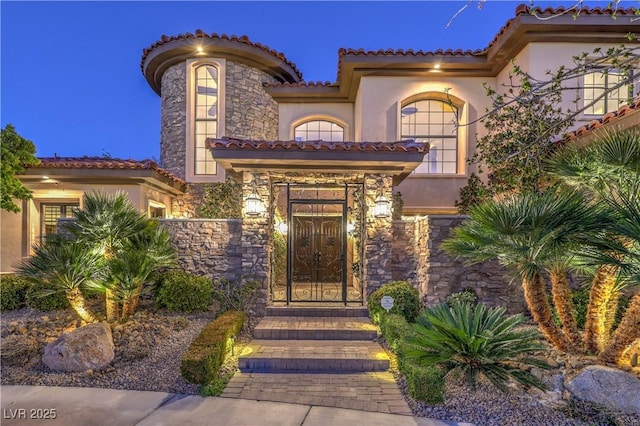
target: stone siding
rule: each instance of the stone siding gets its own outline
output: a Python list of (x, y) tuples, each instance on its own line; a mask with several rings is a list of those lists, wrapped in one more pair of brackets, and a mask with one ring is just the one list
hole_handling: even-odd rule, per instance
[(451, 293), (462, 291), (466, 287), (472, 287), (480, 301), (492, 306), (498, 305), (506, 307), (509, 312), (522, 312), (524, 308), (524, 299), (519, 283), (511, 284), (506, 269), (494, 261), (486, 262), (477, 265), (465, 266), (462, 260), (457, 260), (440, 249), (440, 245), (449, 235), (451, 230), (464, 221), (464, 216), (432, 215), (418, 218), (395, 221), (393, 225), (393, 260), (392, 271), (394, 280), (406, 280), (419, 290), (423, 304), (430, 305), (445, 301)]
[(161, 223), (170, 233), (174, 247), (178, 250), (179, 267), (187, 272), (216, 279), (223, 278), (230, 280), (239, 280), (241, 272), (242, 250), (241, 237), (242, 221), (237, 219), (224, 220), (208, 219), (187, 220), (169, 219), (162, 219)]
[(225, 128), (225, 136), (242, 139), (263, 140), (278, 140), (278, 125), (279, 115), (277, 102), (264, 90), (264, 83), (273, 83), (278, 82), (275, 78), (261, 71), (243, 64), (228, 61), (226, 65)]
[(185, 179), (186, 141), (186, 63), (182, 62), (172, 66), (163, 74), (161, 96), (161, 135), (160, 154), (161, 166), (180, 178)]
[(390, 203), (392, 199), (392, 177), (383, 175), (367, 175), (364, 180), (364, 197), (366, 206), (365, 215), (365, 225), (363, 263), (363, 274), (365, 294), (369, 294), (392, 279), (392, 256), (393, 250), (392, 237), (393, 231), (391, 214), (387, 217), (375, 217), (374, 212), (375, 199), (380, 195), (380, 190)]

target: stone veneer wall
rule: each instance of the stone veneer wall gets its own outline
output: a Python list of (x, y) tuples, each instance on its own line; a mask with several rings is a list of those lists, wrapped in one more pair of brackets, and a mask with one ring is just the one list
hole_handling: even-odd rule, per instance
[(363, 241), (364, 246), (363, 255), (363, 278), (365, 291), (367, 295), (392, 279), (392, 254), (393, 250), (392, 237), (393, 232), (391, 215), (381, 218), (375, 217), (374, 212), (375, 201), (381, 190), (383, 195), (391, 202), (392, 198), (392, 177), (383, 175), (366, 175), (364, 181), (364, 198), (366, 206), (365, 213), (365, 233)]
[(226, 68), (225, 131), (225, 136), (243, 139), (260, 140), (278, 140), (278, 123), (279, 119), (278, 104), (264, 89), (264, 83), (277, 83), (275, 78), (261, 71), (243, 64), (227, 61)]
[(163, 75), (161, 85), (161, 131), (160, 152), (161, 166), (180, 178), (185, 179), (186, 142), (186, 61), (169, 67)]
[[(224, 136), (243, 139), (264, 140), (278, 140), (278, 103), (264, 90), (264, 83), (277, 82), (275, 78), (264, 72), (243, 64), (227, 61), (225, 72), (225, 115)], [(168, 68), (162, 79), (161, 114), (161, 141), (160, 154), (162, 167), (184, 180), (186, 172), (186, 145), (187, 119), (186, 90), (187, 70), (186, 61)], [(187, 194), (175, 200), (172, 206), (172, 213), (175, 217), (184, 218), (198, 217), (197, 206), (201, 203), (204, 192), (204, 184), (195, 183), (188, 185)]]
[(519, 283), (511, 284), (505, 268), (493, 261), (471, 266), (465, 266), (462, 260), (457, 260), (447, 254), (439, 248), (441, 242), (449, 236), (450, 230), (465, 220), (465, 216), (431, 215), (418, 218), (393, 222), (393, 260), (392, 271), (394, 280), (406, 280), (419, 290), (424, 305), (432, 305), (443, 301), (452, 293), (461, 291), (465, 287), (473, 288), (480, 301), (489, 305), (498, 305), (506, 307), (509, 312), (522, 312), (524, 308), (524, 299)]
[(238, 219), (219, 220), (215, 219), (191, 219), (187, 220), (173, 219), (162, 219), (161, 223), (170, 233), (174, 247), (177, 249), (180, 267), (188, 272), (198, 275), (210, 277), (214, 279), (223, 278), (231, 280), (240, 279), (242, 255), (241, 233), (242, 229), (242, 221)]

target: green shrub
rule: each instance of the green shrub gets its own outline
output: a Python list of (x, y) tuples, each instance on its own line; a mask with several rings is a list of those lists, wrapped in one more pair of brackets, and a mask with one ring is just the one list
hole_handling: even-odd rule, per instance
[(156, 304), (161, 307), (165, 307), (171, 310), (176, 311), (189, 312), (199, 310), (207, 310), (212, 302), (212, 283), (209, 278), (196, 276), (183, 271), (170, 271), (163, 274), (160, 278), (158, 286), (156, 290)]
[(506, 384), (511, 378), (525, 387), (533, 386), (545, 390), (543, 382), (523, 367), (530, 366), (548, 369), (548, 364), (528, 356), (532, 352), (544, 350), (545, 346), (541, 343), (539, 330), (532, 327), (523, 327), (524, 318), (522, 314), (510, 316), (505, 314), (505, 308), (489, 308), (483, 305), (456, 304), (452, 307), (441, 304), (424, 310), (413, 327), (417, 336), (407, 338), (409, 348), (401, 348), (410, 361), (420, 366), (440, 366), (446, 373), (460, 374), (473, 391), (476, 387), (477, 377), (482, 375), (500, 390), (506, 391)]
[(391, 314), (387, 315), (383, 315), (380, 320), (380, 327), (381, 333), (391, 348), (396, 355), (400, 354), (398, 350), (403, 338), (414, 335), (415, 333), (410, 325), (403, 316), (395, 314)]
[(214, 280), (212, 297), (219, 305), (220, 312), (224, 312), (232, 310), (239, 311), (245, 311), (251, 304), (258, 288), (259, 281), (249, 281), (241, 282), (224, 279)]
[(386, 314), (386, 310), (380, 305), (381, 301), (384, 296), (391, 296), (394, 300), (394, 304), (389, 313), (402, 315), (408, 322), (412, 323), (420, 312), (421, 305), (418, 291), (405, 281), (394, 281), (384, 285), (372, 293), (368, 298), (368, 307), (371, 319), (376, 324), (380, 324), (381, 316)]
[(53, 289), (45, 283), (32, 283), (27, 291), (27, 304), (30, 308), (41, 311), (51, 311), (69, 308), (69, 302), (64, 292)]
[(245, 320), (245, 316), (244, 312), (234, 311), (229, 311), (208, 324), (201, 332), (191, 344), (182, 357), (181, 368), (181, 372), (183, 377), (191, 383), (206, 384), (217, 378), (219, 368), (223, 364), (233, 336), (237, 336), (241, 330)]
[(12, 274), (5, 275), (0, 275), (0, 311), (6, 311), (15, 310), (24, 307), (26, 304), (26, 296), (29, 286), (28, 282), (23, 279)]
[(435, 404), (444, 402), (445, 384), (444, 372), (436, 366), (424, 366), (416, 365), (405, 361), (403, 371), (407, 384), (407, 389), (411, 397), (416, 400), (425, 402), (431, 404)]
[(462, 291), (453, 293), (447, 297), (446, 302), (450, 307), (457, 303), (465, 303), (473, 305), (477, 303), (477, 296), (474, 291), (472, 287), (465, 287)]

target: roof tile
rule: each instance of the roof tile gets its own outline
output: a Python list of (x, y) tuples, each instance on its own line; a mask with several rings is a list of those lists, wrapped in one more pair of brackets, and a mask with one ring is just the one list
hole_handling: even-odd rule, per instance
[(336, 151), (356, 151), (403, 152), (426, 152), (428, 149), (426, 145), (422, 143), (417, 143), (412, 140), (407, 140), (392, 142), (332, 142), (319, 140), (309, 141), (281, 141), (247, 140), (237, 139), (224, 137), (220, 139), (207, 139), (210, 148), (221, 148), (251, 150), (286, 150), (319, 151), (327, 150)]
[(30, 168), (89, 169), (153, 170), (179, 184), (186, 185), (185, 181), (177, 177), (170, 172), (159, 167), (157, 163), (148, 159), (140, 160), (84, 156), (82, 157), (40, 157), (40, 164), (28, 167)]

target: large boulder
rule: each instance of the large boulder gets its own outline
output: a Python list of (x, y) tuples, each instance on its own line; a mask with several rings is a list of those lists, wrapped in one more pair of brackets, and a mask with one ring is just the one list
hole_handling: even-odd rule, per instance
[(89, 324), (65, 334), (47, 345), (42, 359), (43, 363), (53, 370), (65, 372), (76, 372), (103, 368), (109, 364), (115, 356), (113, 339), (110, 326), (106, 322)]
[(613, 368), (601, 366), (593, 365), (585, 368), (576, 376), (565, 383), (565, 388), (577, 399), (603, 405), (624, 413), (636, 415), (640, 415), (640, 379), (632, 374)]

